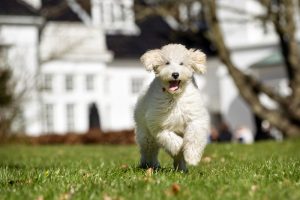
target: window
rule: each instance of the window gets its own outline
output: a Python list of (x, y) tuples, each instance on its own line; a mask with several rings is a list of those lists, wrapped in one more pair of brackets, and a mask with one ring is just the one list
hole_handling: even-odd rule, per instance
[(89, 92), (90, 91), (94, 90), (94, 75), (87, 75), (86, 78), (86, 88)]
[(75, 125), (74, 118), (74, 104), (67, 104), (66, 107), (66, 111), (67, 131), (72, 132), (70, 131), (74, 131), (74, 123)]
[(144, 80), (143, 78), (133, 78), (131, 81), (131, 90), (132, 94), (136, 94), (140, 92), (142, 88)]
[(45, 122), (44, 120), (45, 126), (45, 132), (53, 132), (54, 128), (54, 114), (53, 105), (51, 104), (46, 104), (44, 107), (44, 118)]
[(123, 20), (123, 22), (126, 18), (126, 7), (122, 4), (120, 5), (121, 15), (121, 20)]
[[(9, 47), (4, 45), (5, 46), (1, 46), (0, 51), (0, 58), (1, 56), (0, 63), (0, 68), (5, 67), (8, 63), (8, 57)], [(1, 37), (2, 36), (0, 35), (0, 41), (2, 41), (5, 39)], [(0, 33), (1, 35), (1, 27), (0, 29)]]
[(104, 14), (105, 10), (104, 12), (104, 6), (102, 2), (99, 2), (100, 17), (100, 23), (102, 23), (103, 25), (104, 21)]
[(74, 83), (73, 76), (71, 75), (66, 75), (65, 80), (65, 87), (66, 91), (70, 91), (74, 89)]
[(43, 90), (48, 91), (52, 91), (53, 87), (52, 89), (53, 76), (50, 74), (46, 74), (44, 75), (43, 86)]
[(111, 3), (110, 6), (110, 10), (111, 14), (110, 12), (111, 16), (111, 22), (113, 25), (116, 20), (115, 18), (114, 7), (115, 9), (114, 3)]

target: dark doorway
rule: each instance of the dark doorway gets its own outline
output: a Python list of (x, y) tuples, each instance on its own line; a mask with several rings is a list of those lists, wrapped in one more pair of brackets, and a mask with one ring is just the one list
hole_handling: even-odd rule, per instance
[(91, 103), (93, 104), (90, 104), (89, 109), (89, 130), (101, 130), (100, 117), (97, 106), (95, 103)]

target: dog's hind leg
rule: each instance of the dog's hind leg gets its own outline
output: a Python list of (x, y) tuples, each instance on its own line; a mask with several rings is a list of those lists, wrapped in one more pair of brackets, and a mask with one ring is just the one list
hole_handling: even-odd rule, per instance
[(140, 150), (141, 157), (140, 162), (140, 167), (143, 168), (151, 168), (156, 169), (160, 167), (158, 160), (157, 156), (158, 158), (159, 147), (154, 138), (149, 134), (148, 134), (147, 130), (141, 128), (137, 128), (136, 131), (136, 140), (139, 146)]
[(174, 169), (179, 171), (186, 172), (188, 171), (186, 165), (186, 163), (184, 159), (183, 152), (180, 152), (179, 154), (174, 157), (173, 156), (174, 161), (173, 163)]

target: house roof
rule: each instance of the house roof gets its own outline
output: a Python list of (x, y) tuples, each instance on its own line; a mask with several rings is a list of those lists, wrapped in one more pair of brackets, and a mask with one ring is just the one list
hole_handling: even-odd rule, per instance
[(278, 51), (276, 51), (274, 52), (268, 56), (257, 62), (250, 66), (250, 68), (254, 69), (258, 69), (272, 67), (278, 66), (283, 64), (283, 59), (282, 54)]
[[(42, 4), (41, 13), (48, 21), (78, 21), (76, 22), (81, 21), (77, 14), (72, 10), (68, 4), (67, 0), (42, 0)], [(91, 14), (91, 5), (90, 0), (78, 0), (76, 1), (87, 14)]]
[(28, 4), (21, 0), (1, 0), (0, 3), (0, 15), (5, 15), (24, 16), (40, 16), (39, 11), (34, 8)]
[[(160, 46), (164, 45), (168, 43), (168, 37), (172, 29), (160, 18), (153, 18), (142, 23), (138, 24), (141, 31), (139, 35), (107, 35), (106, 40), (108, 49), (113, 51), (116, 58), (124, 58), (137, 57), (147, 50), (150, 49), (156, 48)], [(154, 23), (156, 28), (152, 30)]]
[(159, 48), (164, 45), (171, 43), (179, 43), (183, 44), (189, 48), (196, 48), (200, 49), (209, 55), (213, 55), (216, 53), (214, 49), (211, 48), (212, 46), (210, 42), (204, 37), (203, 32), (184, 32), (174, 31), (165, 21), (162, 17), (156, 16), (152, 16), (141, 22), (137, 22), (138, 27), (141, 31), (140, 35), (133, 36), (123, 35), (107, 35), (106, 40), (108, 49), (114, 52), (115, 58), (136, 58), (142, 55), (145, 51), (156, 48)]

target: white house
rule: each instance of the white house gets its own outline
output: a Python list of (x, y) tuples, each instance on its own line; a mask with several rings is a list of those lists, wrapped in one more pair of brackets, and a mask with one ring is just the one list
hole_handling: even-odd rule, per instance
[[(63, 134), (68, 132), (85, 133), (97, 119), (95, 124), (105, 130), (112, 130), (132, 129), (134, 127), (132, 113), (138, 94), (144, 86), (151, 81), (154, 75), (145, 71), (138, 58), (143, 51), (153, 48), (157, 48), (164, 44), (172, 29), (174, 20), (152, 18), (152, 23), (146, 22), (137, 26), (134, 19), (133, 0), (93, 0), (89, 1), (79, 0), (75, 1), (69, 0), (59, 6), (64, 6), (61, 12), (57, 12), (52, 16), (48, 16), (41, 32), (39, 28), (43, 21), (35, 9), (39, 9), (43, 12), (53, 13), (57, 2), (47, 1), (48, 9), (38, 0), (26, 0), (31, 6), (22, 2), (21, 4), (35, 13), (25, 17), (16, 12), (9, 15), (3, 11), (0, 20), (0, 40), (12, 45), (11, 55), (21, 51), (23, 55), (14, 60), (27, 59), (22, 68), (15, 61), (14, 68), (19, 72), (25, 68), (38, 82), (24, 109), (24, 117), (26, 121), (26, 132), (31, 135), (38, 135), (44, 133), (58, 133)], [(258, 21), (249, 20), (249, 16), (245, 16), (238, 13), (233, 14), (226, 9), (221, 9), (218, 14), (223, 21), (230, 20), (246, 20), (243, 24), (222, 23), (226, 41), (232, 52), (232, 57), (237, 66), (245, 71), (251, 71), (263, 80), (270, 69), (263, 73), (255, 64), (272, 54), (277, 49), (276, 38), (271, 26), (266, 33)], [(204, 96), (207, 106), (212, 114), (221, 114), (233, 129), (245, 124), (254, 131), (253, 115), (240, 96), (225, 68), (216, 57), (208, 57), (208, 71), (205, 76), (197, 77), (197, 83)], [(221, 0), (217, 2), (225, 7), (231, 6), (257, 13), (264, 11), (256, 1), (243, 1)], [(194, 3), (193, 15), (201, 11), (201, 5)], [(288, 89), (283, 81), (279, 81), (284, 92)], [(158, 35), (153, 35), (153, 26), (158, 29)], [(10, 0), (1, 0), (0, 5), (0, 11), (5, 2)], [(183, 17), (187, 9), (180, 7)], [(21, 1), (11, 0), (19, 4)], [(279, 76), (285, 77), (279, 72)]]
[(16, 79), (18, 79), (18, 89), (22, 90), (25, 89), (28, 91), (23, 106), (24, 107), (23, 118), (27, 126), (28, 133), (34, 133), (40, 131), (41, 127), (38, 121), (39, 115), (39, 103), (36, 80), (39, 70), (39, 30), (44, 22), (43, 18), (39, 16), (38, 12), (28, 4), (14, 0), (1, 0), (0, 7), (0, 43), (5, 43), (8, 47), (7, 51), (8, 55), (8, 63), (12, 68)]
[(61, 133), (72, 132), (85, 133), (89, 128), (90, 123), (93, 119), (91, 113), (91, 105), (94, 105), (97, 109), (101, 126), (104, 131), (108, 130), (133, 129), (132, 110), (138, 94), (144, 82), (150, 76), (141, 67), (138, 63), (122, 62), (121, 63), (115, 62), (112, 65), (113, 53), (106, 49), (105, 33), (137, 34), (139, 31), (134, 22), (134, 17), (132, 7), (132, 1), (128, 0), (119, 1), (93, 0), (91, 3), (91, 16), (82, 9), (73, 9), (73, 5), (69, 5), (71, 10), (77, 14), (82, 21), (77, 22), (63, 21), (65, 22), (56, 21), (48, 22), (43, 30), (41, 38), (41, 73), (44, 90), (41, 92), (42, 100), (42, 114), (43, 128), (40, 132)]

